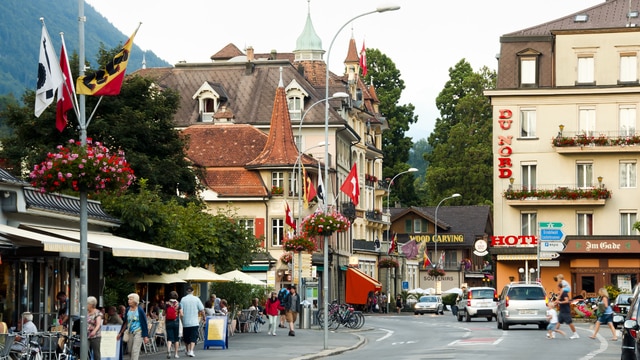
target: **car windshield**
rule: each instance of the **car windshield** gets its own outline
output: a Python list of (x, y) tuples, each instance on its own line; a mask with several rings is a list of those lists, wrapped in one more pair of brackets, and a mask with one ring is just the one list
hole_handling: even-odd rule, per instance
[(483, 289), (479, 290), (473, 290), (471, 296), (472, 299), (493, 299), (494, 297), (494, 291), (490, 289)]
[(616, 304), (628, 305), (630, 303), (629, 301), (632, 296), (632, 294), (620, 294), (616, 299)]
[(545, 293), (543, 289), (539, 287), (515, 287), (509, 290), (508, 296), (512, 300), (545, 300)]
[(437, 297), (429, 296), (422, 296), (419, 300), (419, 302), (437, 302)]

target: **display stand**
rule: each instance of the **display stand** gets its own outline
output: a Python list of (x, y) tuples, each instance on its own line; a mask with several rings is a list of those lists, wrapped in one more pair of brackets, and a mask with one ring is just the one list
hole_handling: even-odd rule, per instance
[(228, 319), (226, 315), (214, 315), (212, 316), (207, 316), (205, 320), (204, 333), (204, 337), (203, 348), (207, 349), (210, 347), (220, 347), (223, 349), (228, 349), (228, 328), (227, 323)]

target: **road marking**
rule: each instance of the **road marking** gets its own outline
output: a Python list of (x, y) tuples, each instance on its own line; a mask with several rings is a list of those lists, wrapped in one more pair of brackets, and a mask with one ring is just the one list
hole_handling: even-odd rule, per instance
[(394, 331), (393, 331), (386, 329), (381, 328), (379, 329), (388, 333), (386, 334), (380, 338), (375, 341), (382, 341), (384, 340), (392, 335), (393, 335)]

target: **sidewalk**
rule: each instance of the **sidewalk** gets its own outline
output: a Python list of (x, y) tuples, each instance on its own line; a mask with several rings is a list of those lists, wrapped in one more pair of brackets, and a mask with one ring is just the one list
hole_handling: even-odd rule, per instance
[[(309, 329), (296, 329), (294, 337), (288, 336), (288, 329), (277, 328), (277, 336), (267, 335), (268, 328), (263, 326), (260, 333), (237, 333), (229, 337), (229, 346), (226, 350), (215, 346), (204, 351), (202, 342), (197, 344), (194, 358), (187, 357), (184, 352), (179, 353), (180, 359), (187, 360), (211, 359), (215, 358), (236, 359), (285, 359), (308, 360), (322, 358), (356, 348), (364, 344), (365, 338), (357, 333), (365, 328), (355, 331), (341, 327), (335, 332), (329, 331), (328, 342), (328, 349), (324, 350), (324, 334), (323, 329), (317, 326), (313, 326)], [(167, 360), (167, 346), (161, 346), (158, 353), (148, 354), (142, 352), (140, 358), (144, 360)]]

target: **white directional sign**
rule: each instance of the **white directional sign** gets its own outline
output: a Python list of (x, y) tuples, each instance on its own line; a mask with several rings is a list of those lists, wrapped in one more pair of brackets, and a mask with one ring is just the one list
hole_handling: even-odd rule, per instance
[(547, 252), (541, 251), (539, 255), (540, 255), (540, 259), (555, 259), (559, 257), (560, 255), (559, 253), (555, 252)]
[(540, 251), (558, 252), (562, 252), (565, 248), (566, 245), (562, 242), (558, 241), (541, 241), (540, 244)]

